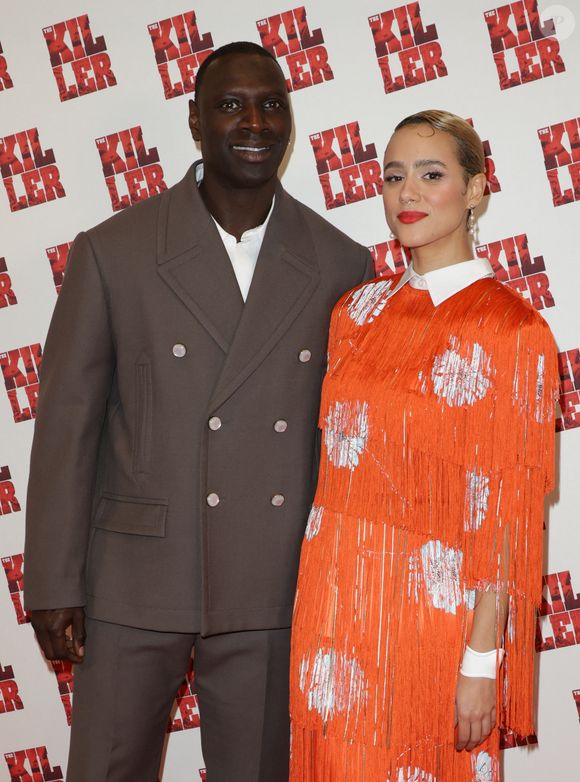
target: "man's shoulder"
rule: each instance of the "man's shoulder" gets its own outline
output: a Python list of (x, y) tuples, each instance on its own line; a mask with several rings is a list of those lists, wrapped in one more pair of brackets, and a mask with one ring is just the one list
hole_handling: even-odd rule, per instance
[(301, 215), (308, 225), (315, 241), (320, 242), (330, 242), (334, 246), (342, 246), (343, 250), (360, 253), (364, 251), (368, 253), (368, 249), (354, 240), (323, 217), (319, 213), (296, 198), (286, 191), (284, 191), (285, 195), (292, 201), (294, 206)]

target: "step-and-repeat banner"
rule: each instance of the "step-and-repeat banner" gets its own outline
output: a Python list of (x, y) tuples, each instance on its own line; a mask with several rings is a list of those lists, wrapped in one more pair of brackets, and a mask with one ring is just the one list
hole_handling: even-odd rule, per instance
[[(27, 472), (44, 338), (66, 268), (68, 248), (76, 233), (173, 185), (199, 153), (188, 134), (187, 115), (198, 66), (213, 48), (240, 38), (264, 44), (279, 60), (292, 94), (296, 128), (282, 178), (287, 189), (372, 251), (378, 274), (390, 275), (406, 267), (407, 255), (388, 235), (381, 204), (381, 158), (393, 126), (408, 114), (427, 108), (444, 108), (469, 119), (485, 142), (489, 195), (479, 213), (476, 254), (490, 259), (498, 277), (539, 309), (552, 328), (560, 350), (561, 401), (557, 424), (559, 483), (546, 505), (546, 551), (543, 601), (537, 625), (538, 690), (537, 735), (525, 738), (505, 735), (503, 756), (506, 782), (552, 782), (580, 778), (580, 544), (578, 494), (580, 451), (580, 264), (577, 230), (580, 210), (580, 0), (551, 5), (544, 0), (521, 0), (495, 7), (492, 0), (424, 0), (402, 4), (386, 0), (308, 0), (298, 7), (276, 0), (219, 3), (208, 0), (142, 0), (122, 3), (111, 0), (33, 0), (5, 5), (0, 16), (0, 482), (0, 779), (15, 782), (59, 782), (65, 775), (74, 680), (70, 665), (43, 661), (22, 602), (23, 544)], [(199, 739), (199, 711), (190, 667), (179, 690), (169, 724), (162, 782), (192, 782), (206, 777)]]

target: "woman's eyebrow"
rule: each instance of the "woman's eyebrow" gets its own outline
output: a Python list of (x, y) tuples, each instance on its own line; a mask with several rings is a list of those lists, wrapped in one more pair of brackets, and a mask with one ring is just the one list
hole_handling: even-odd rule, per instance
[[(434, 165), (438, 165), (445, 168), (449, 167), (442, 161), (434, 159), (421, 159), (414, 162), (413, 167), (416, 168), (426, 167)], [(396, 161), (390, 161), (385, 165), (384, 170), (386, 171), (393, 168), (404, 168), (405, 164), (401, 161), (394, 160)]]

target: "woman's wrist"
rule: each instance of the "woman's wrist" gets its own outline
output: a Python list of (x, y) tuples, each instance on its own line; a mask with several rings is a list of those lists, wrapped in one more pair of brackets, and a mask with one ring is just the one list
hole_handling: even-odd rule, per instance
[(460, 673), (464, 676), (471, 678), (481, 677), (484, 678), (495, 679), (497, 669), (501, 666), (505, 652), (504, 648), (494, 649), (487, 652), (478, 652), (474, 650), (468, 645), (466, 647), (460, 669)]

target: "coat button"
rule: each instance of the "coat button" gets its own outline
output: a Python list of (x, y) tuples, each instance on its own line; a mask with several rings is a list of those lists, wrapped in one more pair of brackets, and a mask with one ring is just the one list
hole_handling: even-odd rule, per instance
[(172, 351), (173, 355), (178, 358), (182, 358), (186, 355), (187, 349), (185, 345), (181, 343), (177, 343), (173, 346)]
[(301, 350), (298, 356), (300, 362), (302, 363), (306, 363), (310, 361), (312, 355), (311, 351), (307, 349), (302, 349), (304, 350)]
[(276, 507), (278, 507), (282, 506), (285, 500), (284, 496), (280, 494), (275, 494), (271, 499), (271, 504)]
[(207, 504), (211, 507), (215, 507), (219, 504), (220, 500), (218, 494), (214, 493), (210, 493), (209, 495), (208, 493), (206, 500)]
[(220, 418), (216, 416), (214, 416), (209, 419), (208, 424), (209, 427), (212, 431), (216, 431), (220, 429), (222, 425), (222, 422)]
[(278, 433), (282, 433), (286, 431), (288, 426), (288, 425), (287, 421), (283, 419), (278, 419), (274, 424), (274, 430)]

